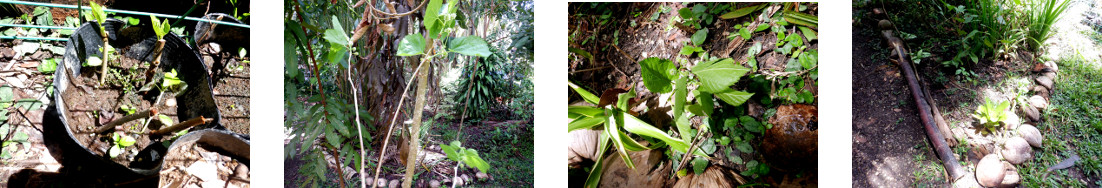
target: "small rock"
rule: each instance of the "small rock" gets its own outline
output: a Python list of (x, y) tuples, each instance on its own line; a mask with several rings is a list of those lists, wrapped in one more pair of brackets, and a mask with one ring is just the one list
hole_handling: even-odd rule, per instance
[(464, 184), (464, 182), (462, 178), (458, 177), (453, 177), (453, 179), (452, 183), (456, 186), (463, 186)]
[(976, 167), (976, 179), (979, 183), (981, 185), (985, 187), (992, 187), (996, 186), (1000, 184), (1004, 178), (1005, 174), (1005, 168), (997, 156), (992, 154), (987, 156), (983, 157)]
[(1018, 128), (1018, 132), (1031, 146), (1036, 147), (1042, 147), (1043, 137), (1037, 128), (1033, 126), (1028, 124), (1024, 124)]
[(1003, 163), (1005, 170), (1004, 177), (1002, 181), (999, 186), (1000, 187), (1014, 187), (1018, 184), (1019, 184), (1021, 179), (1017, 171), (1016, 167), (1010, 163), (1004, 162)]
[(399, 187), (401, 183), (396, 179), (389, 181), (389, 186), (387, 187), (391, 188), (395, 188)]
[(1037, 95), (1041, 96), (1047, 100), (1048, 99), (1050, 99), (1050, 94), (1049, 90), (1042, 86), (1034, 86), (1033, 89), (1030, 89), (1033, 91), (1035, 95)]
[(1059, 70), (1058, 65), (1053, 61), (1048, 61), (1044, 63), (1045, 67), (1051, 69), (1051, 71), (1056, 72), (1060, 71)]
[(1020, 110), (1024, 113), (1025, 113), (1028, 118), (1033, 122), (1039, 122), (1040, 120), (1040, 112), (1035, 108), (1028, 105), (1020, 105)]
[(1039, 111), (1044, 109), (1047, 108), (1048, 102), (1046, 99), (1040, 96), (1035, 95), (1029, 98), (1029, 104), (1034, 107), (1036, 107)]
[(375, 183), (378, 185), (376, 186), (383, 187), (387, 186), (387, 180), (384, 178), (379, 178)]
[(440, 181), (435, 179), (430, 181), (430, 188), (439, 188), (441, 185)]
[(1004, 158), (1009, 162), (1013, 164), (1020, 164), (1025, 162), (1032, 158), (1032, 149), (1029, 144), (1026, 140), (1020, 137), (1012, 137), (1006, 141), (1001, 152)]
[(1053, 72), (1044, 72), (1046, 73), (1042, 73), (1042, 77), (1043, 76), (1050, 78), (1055, 79), (1057, 78), (1057, 73)]
[(1053, 89), (1054, 86), (1053, 85), (1054, 83), (1051, 77), (1041, 76), (1037, 76), (1039, 77), (1035, 78), (1035, 81), (1039, 84), (1050, 90)]
[(489, 175), (485, 173), (480, 171), (481, 172), (476, 173), (476, 178), (481, 181), (485, 181), (489, 179)]
[(169, 107), (173, 107), (175, 106), (177, 102), (175, 98), (169, 98), (165, 100), (165, 105)]

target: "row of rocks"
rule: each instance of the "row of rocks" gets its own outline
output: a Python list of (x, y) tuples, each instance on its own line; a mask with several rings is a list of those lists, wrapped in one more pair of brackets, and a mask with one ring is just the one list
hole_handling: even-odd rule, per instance
[[(483, 182), (488, 181), (494, 179), (487, 174), (483, 172), (478, 172), (473, 176), (477, 179), (472, 179), (471, 175), (465, 174), (461, 174), (460, 176), (446, 179), (439, 180), (435, 179), (429, 181), (427, 186), (424, 181), (418, 181), (415, 187), (426, 187), (436, 188), (444, 186), (449, 187), (453, 185), (458, 186), (462, 186), (471, 183), (475, 181)], [(396, 188), (401, 186), (401, 182), (400, 178), (393, 179), (388, 181), (386, 178), (380, 178), (376, 181), (370, 178), (368, 178), (365, 183), (369, 185), (375, 183), (379, 187)]]
[[(1016, 130), (1017, 134), (1005, 140), (998, 153), (988, 153), (975, 166), (976, 179), (980, 185), (987, 187), (1014, 187), (1018, 185), (1021, 179), (1015, 166), (1027, 162), (1033, 158), (1033, 147), (1041, 148), (1043, 141), (1043, 134), (1034, 126), (1027, 123), (1020, 126), (1010, 126), (1009, 129)], [(1054, 86), (1054, 81), (1059, 70), (1055, 62), (1049, 61), (1034, 67), (1033, 72), (1040, 73), (1034, 80), (1037, 85), (1031, 89), (1034, 95), (1028, 98), (1026, 102), (1020, 105), (1020, 110), (1033, 124), (1042, 122), (1041, 114), (1048, 106)], [(1016, 124), (1019, 120), (1015, 119), (1012, 124)]]

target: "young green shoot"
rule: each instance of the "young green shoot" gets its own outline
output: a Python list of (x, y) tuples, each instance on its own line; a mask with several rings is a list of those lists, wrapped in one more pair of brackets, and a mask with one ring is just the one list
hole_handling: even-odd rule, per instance
[(157, 68), (160, 64), (163, 48), (165, 44), (164, 36), (168, 34), (171, 30), (171, 26), (167, 19), (162, 20), (164, 21), (159, 21), (156, 16), (150, 15), (150, 19), (152, 23), (152, 27), (156, 35), (158, 40), (154, 47), (153, 56), (153, 61), (150, 62), (149, 67), (146, 72), (146, 83), (152, 81)]
[(101, 85), (104, 83), (107, 76), (107, 68), (109, 65), (109, 49), (113, 49), (110, 45), (108, 39), (108, 35), (103, 25), (107, 18), (106, 14), (103, 7), (94, 2), (90, 2), (90, 6), (92, 10), (90, 13), (89, 19), (95, 20), (97, 22), (101, 37), (103, 41), (102, 54), (101, 76), (99, 81)]
[(117, 133), (113, 133), (112, 139), (114, 143), (110, 149), (108, 154), (111, 158), (115, 158), (119, 156), (126, 148), (133, 145), (137, 141), (132, 137), (128, 136)]

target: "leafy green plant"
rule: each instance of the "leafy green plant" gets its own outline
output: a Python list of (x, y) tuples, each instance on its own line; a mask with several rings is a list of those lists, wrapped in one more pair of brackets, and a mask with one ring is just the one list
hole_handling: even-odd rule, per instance
[(136, 141), (134, 138), (126, 135), (122, 135), (114, 132), (112, 138), (113, 142), (113, 146), (109, 150), (109, 154), (107, 154), (113, 158), (118, 157), (126, 148), (133, 145)]
[(472, 120), (476, 121), (480, 120), (485, 116), (493, 109), (506, 105), (495, 101), (499, 98), (511, 98), (511, 93), (516, 92), (514, 80), (506, 75), (509, 62), (505, 59), (505, 54), (497, 49), (491, 49), (492, 54), (488, 56), (480, 58), (479, 62), (470, 64), (464, 67), (461, 76), (455, 83), (456, 95), (453, 95), (453, 100), (458, 104), (462, 104), (454, 111), (468, 111), (468, 116)]
[(1028, 24), (1029, 32), (1028, 36), (1031, 50), (1035, 52), (1039, 50), (1043, 42), (1053, 35), (1051, 31), (1053, 25), (1069, 7), (1069, 0), (1035, 0), (1029, 10), (1029, 22)]
[(439, 145), (446, 155), (448, 159), (457, 162), (459, 162), (468, 166), (474, 167), (483, 172), (488, 172), (489, 168), (491, 168), (489, 164), (479, 156), (477, 150), (469, 148), (462, 147), (462, 143), (459, 141), (452, 141), (450, 145), (446, 145), (442, 144)]
[(91, 9), (88, 19), (95, 20), (98, 24), (103, 43), (103, 47), (101, 47), (102, 53), (103, 54), (101, 67), (101, 76), (99, 82), (103, 84), (107, 76), (107, 71), (109, 64), (110, 56), (109, 50), (113, 51), (113, 47), (111, 47), (108, 41), (108, 35), (103, 24), (106, 22), (107, 16), (105, 12), (103, 7), (94, 2), (89, 2)]
[(986, 101), (983, 106), (978, 107), (976, 111), (972, 116), (978, 120), (980, 125), (984, 127), (989, 131), (992, 132), (997, 129), (1002, 127), (1007, 119), (1007, 115), (1005, 110), (1010, 106), (1010, 101), (1004, 101), (1000, 103), (994, 103), (989, 99), (985, 99)]
[(708, 12), (708, 7), (702, 3), (698, 3), (694, 5), (695, 6), (682, 8), (678, 10), (678, 14), (682, 20), (682, 24), (692, 27), (694, 29), (701, 29), (705, 25), (711, 25), (714, 20), (714, 16)]
[(702, 52), (706, 52), (701, 46), (707, 37), (709, 30), (705, 28), (695, 32), (691, 37), (691, 44), (685, 44), (679, 53), (682, 55), (691, 56), (695, 53)]

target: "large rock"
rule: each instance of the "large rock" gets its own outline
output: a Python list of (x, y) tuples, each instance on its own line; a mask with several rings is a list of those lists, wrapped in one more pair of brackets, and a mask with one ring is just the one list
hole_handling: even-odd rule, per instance
[(1005, 168), (1001, 161), (999, 161), (998, 156), (991, 154), (993, 155), (988, 155), (982, 158), (976, 166), (976, 179), (979, 183), (981, 185), (985, 187), (992, 187), (1000, 185), (1005, 175)]
[(1020, 105), (1020, 110), (1027, 115), (1025, 116), (1028, 117), (1031, 122), (1040, 122), (1040, 112), (1035, 108), (1028, 105)]
[(1042, 147), (1043, 137), (1037, 128), (1033, 126), (1028, 124), (1024, 124), (1017, 129), (1017, 131), (1021, 136), (1024, 139), (1033, 147)]
[(1006, 141), (1001, 152), (1004, 158), (1009, 162), (1013, 164), (1020, 164), (1026, 162), (1032, 158), (1032, 149), (1029, 144), (1026, 140), (1020, 137), (1012, 137)]
[(1004, 177), (1002, 181), (998, 187), (1007, 188), (1015, 187), (1019, 184), (1021, 179), (1020, 176), (1017, 171), (1017, 168), (1013, 165), (1009, 163), (1005, 162), (1002, 163), (1005, 169)]
[(1041, 76), (1037, 76), (1039, 77), (1035, 78), (1035, 81), (1039, 84), (1050, 90), (1053, 89), (1054, 85), (1053, 86), (1054, 83), (1051, 77)]
[(1039, 110), (1045, 110), (1043, 109), (1047, 108), (1048, 102), (1046, 99), (1040, 96), (1035, 95), (1031, 97), (1030, 96), (1028, 104), (1029, 102), (1030, 106), (1032, 106), (1038, 109)]

